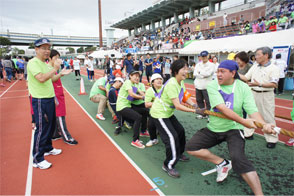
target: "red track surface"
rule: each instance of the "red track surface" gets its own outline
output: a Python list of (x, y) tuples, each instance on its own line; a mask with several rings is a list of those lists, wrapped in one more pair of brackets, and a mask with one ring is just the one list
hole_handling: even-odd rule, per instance
[[(140, 195), (158, 194), (154, 191), (149, 190), (153, 188), (119, 151), (69, 95), (65, 92), (66, 104), (68, 109), (66, 118), (68, 127), (71, 133), (80, 143), (75, 146), (69, 146), (60, 140), (53, 143), (54, 147), (63, 149), (62, 154), (57, 156), (49, 156), (45, 158), (49, 161), (53, 163), (53, 167), (47, 170), (33, 169), (32, 186), (31, 194), (36, 195), (101, 195), (105, 194), (118, 195), (129, 195), (133, 194)], [(2, 94), (9, 86), (0, 89), (1, 111), (1, 177), (0, 183), (1, 187), (0, 192), (1, 195), (24, 195), (25, 193), (30, 150), (31, 134), (31, 120), (29, 102), (24, 80), (17, 83), (4, 94)]]

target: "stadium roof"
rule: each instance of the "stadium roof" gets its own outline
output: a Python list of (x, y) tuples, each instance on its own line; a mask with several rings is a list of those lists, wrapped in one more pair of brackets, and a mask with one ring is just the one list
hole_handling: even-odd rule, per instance
[[(189, 12), (189, 8), (191, 7), (196, 10), (205, 7), (209, 5), (209, 1), (205, 0), (164, 0), (154, 5), (135, 14), (112, 25), (111, 27), (123, 29), (134, 29), (134, 27), (141, 27), (143, 23), (144, 24), (146, 25), (150, 23), (152, 21), (157, 22), (161, 20), (161, 17), (168, 18), (174, 17), (174, 13), (175, 13), (179, 15)], [(211, 0), (211, 3), (215, 4), (221, 2), (225, 1), (223, 0)]]

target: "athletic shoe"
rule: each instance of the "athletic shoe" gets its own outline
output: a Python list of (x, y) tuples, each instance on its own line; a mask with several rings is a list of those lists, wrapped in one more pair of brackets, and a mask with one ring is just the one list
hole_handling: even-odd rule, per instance
[(149, 141), (145, 144), (147, 145), (145, 146), (150, 147), (159, 143), (158, 139), (154, 139)]
[(113, 118), (112, 124), (115, 124), (119, 122), (119, 120), (115, 115)]
[(72, 138), (73, 139), (71, 139), (68, 141), (63, 141), (66, 143), (70, 145), (77, 145), (79, 143), (77, 141)]
[(231, 162), (230, 160), (229, 163), (223, 166), (218, 166), (216, 167), (217, 171), (217, 177), (216, 181), (218, 182), (222, 182), (223, 181), (227, 178), (229, 171), (232, 167)]
[(5, 87), (5, 84), (1, 83), (0, 86)]
[(254, 140), (254, 136), (252, 135), (244, 138), (247, 140)]
[(196, 115), (196, 119), (203, 119), (203, 116), (201, 115)]
[(168, 175), (175, 178), (179, 178), (180, 176), (179, 172), (174, 168), (170, 169), (166, 166), (164, 165), (163, 164), (162, 169), (166, 172), (167, 172)]
[(116, 129), (114, 133), (116, 135), (120, 134), (121, 132), (121, 127), (116, 127)]
[(62, 136), (58, 135), (60, 136), (54, 137), (52, 137), (53, 142), (54, 141), (58, 140), (62, 138)]
[(286, 143), (285, 141), (285, 145), (292, 147), (294, 146), (294, 138), (290, 138)]
[(266, 147), (271, 149), (275, 148), (276, 144), (277, 143), (268, 142), (267, 143)]
[(141, 131), (140, 136), (141, 137), (150, 137), (149, 132), (146, 130), (143, 134)]
[(61, 154), (62, 150), (61, 149), (57, 149), (53, 148), (51, 151), (47, 152), (44, 153), (44, 156), (53, 155), (57, 155)]
[(124, 121), (124, 126), (128, 129), (132, 129), (132, 126), (126, 121)]
[(183, 154), (181, 155), (180, 156), (179, 160), (183, 162), (186, 162), (190, 160), (190, 158)]
[(132, 141), (131, 145), (138, 148), (143, 149), (146, 147), (142, 144), (142, 141), (137, 140), (135, 141), (136, 142)]
[(97, 114), (96, 117), (97, 119), (101, 120), (105, 120), (104, 116), (101, 114)]
[(42, 161), (38, 163), (33, 163), (33, 167), (43, 169), (47, 169), (51, 167), (53, 165), (51, 163), (45, 160)]

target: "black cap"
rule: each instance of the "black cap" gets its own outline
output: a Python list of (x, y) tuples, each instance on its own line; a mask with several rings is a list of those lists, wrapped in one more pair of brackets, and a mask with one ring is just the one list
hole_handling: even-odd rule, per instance
[(133, 56), (131, 55), (133, 54), (129, 53), (125, 56), (129, 57), (127, 56)]
[(140, 73), (138, 74), (141, 75), (141, 71), (135, 70), (134, 69), (130, 71), (132, 72), (129, 73), (129, 75), (132, 75), (136, 73)]

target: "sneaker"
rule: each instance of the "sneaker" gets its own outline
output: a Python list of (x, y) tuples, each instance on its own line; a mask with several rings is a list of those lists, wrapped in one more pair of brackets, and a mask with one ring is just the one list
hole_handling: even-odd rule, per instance
[(183, 154), (181, 155), (180, 156), (179, 160), (183, 162), (186, 162), (190, 160), (190, 158)]
[(124, 126), (128, 129), (132, 129), (132, 126), (126, 121), (124, 121)]
[(116, 127), (116, 129), (114, 133), (116, 135), (120, 134), (121, 132), (121, 127)]
[(0, 86), (5, 87), (5, 84), (1, 83)]
[(163, 164), (162, 169), (166, 172), (167, 172), (168, 175), (175, 178), (179, 178), (180, 176), (179, 172), (174, 168), (170, 169), (166, 166), (164, 165)]
[(53, 155), (57, 155), (61, 154), (62, 150), (61, 149), (57, 149), (53, 148), (51, 151), (47, 152), (44, 153), (44, 156)]
[(159, 143), (158, 139), (154, 139), (149, 141), (145, 144), (147, 145), (145, 146), (150, 147)]
[(140, 137), (150, 137), (150, 136), (148, 131), (144, 131), (146, 132), (141, 133), (143, 132), (140, 133)]
[(286, 143), (285, 141), (285, 145), (292, 147), (294, 146), (294, 138), (290, 138)]
[(96, 117), (97, 119), (101, 120), (105, 120), (104, 116), (101, 114), (97, 114)]
[(254, 136), (252, 135), (244, 138), (247, 140), (254, 140)]
[(218, 182), (222, 182), (223, 181), (227, 178), (229, 171), (232, 167), (231, 162), (230, 160), (229, 163), (227, 165), (221, 166), (217, 166), (217, 177), (216, 181)]
[(271, 149), (275, 148), (276, 144), (277, 143), (268, 142), (267, 143), (266, 147)]
[(47, 169), (51, 167), (53, 165), (51, 163), (45, 160), (42, 161), (38, 163), (33, 163), (33, 167), (43, 169)]
[(62, 136), (58, 135), (60, 136), (52, 137), (52, 140), (54, 141), (58, 140), (62, 138)]
[(196, 115), (196, 119), (203, 119), (203, 116), (201, 115)]
[(77, 145), (79, 143), (74, 139), (73, 138), (68, 141), (63, 141), (66, 143), (70, 145)]
[(119, 120), (115, 115), (113, 118), (112, 124), (115, 124), (119, 122)]
[(146, 147), (142, 144), (142, 141), (137, 140), (135, 141), (136, 142), (132, 141), (131, 145), (138, 148), (143, 149)]

